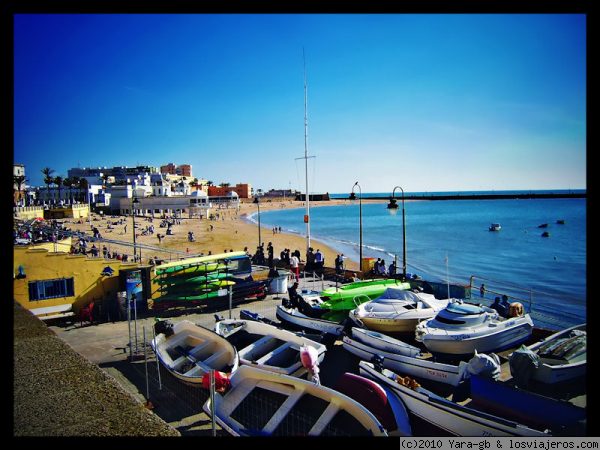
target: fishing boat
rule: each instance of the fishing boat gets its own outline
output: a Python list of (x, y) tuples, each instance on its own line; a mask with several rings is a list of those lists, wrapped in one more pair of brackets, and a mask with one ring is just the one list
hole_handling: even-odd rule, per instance
[(342, 322), (336, 322), (306, 315), (299, 311), (298, 308), (281, 305), (277, 305), (276, 310), (276, 317), (287, 326), (295, 329), (306, 330), (313, 330), (329, 334), (335, 336), (340, 336), (343, 332), (345, 324)]
[(172, 324), (167, 321), (159, 321), (155, 326), (157, 335), (151, 342), (151, 346), (161, 364), (177, 378), (187, 383), (201, 384), (203, 375), (212, 369), (226, 373), (234, 372), (238, 368), (239, 358), (235, 347), (224, 338), (213, 331), (197, 325), (187, 320), (182, 320)]
[[(374, 380), (398, 396), (411, 414), (419, 419), (428, 423), (443, 432), (458, 436), (486, 436), (520, 436), (543, 437), (552, 436), (542, 427), (531, 427), (523, 424), (486, 411), (478, 406), (477, 391), (468, 402), (457, 403), (450, 400), (422, 387), (413, 380), (399, 375), (393, 371), (383, 368), (377, 370), (374, 364), (362, 360), (359, 364), (359, 370), (361, 375)], [(515, 404), (514, 408), (519, 409), (522, 404)]]
[(498, 223), (492, 223), (489, 227), (489, 231), (500, 231), (501, 229), (501, 225)]
[(527, 348), (537, 354), (540, 358), (539, 365), (534, 369), (532, 378), (543, 383), (551, 384), (573, 380), (586, 374), (586, 351), (587, 343), (586, 324), (584, 323), (566, 329), (553, 334)]
[(318, 363), (323, 361), (326, 349), (325, 345), (266, 323), (252, 320), (227, 319), (219, 321), (215, 324), (215, 332), (225, 338), (237, 349), (241, 365), (257, 365), (264, 370), (300, 377), (306, 373), (307, 369), (302, 365), (300, 355), (301, 348), (307, 346), (314, 347), (317, 351)]
[(431, 294), (410, 291), (403, 288), (388, 287), (382, 296), (362, 304), (355, 309), (350, 311), (349, 316), (354, 322), (369, 329), (384, 332), (393, 333), (414, 332), (416, 325), (421, 321), (431, 318), (448, 305), (449, 299), (437, 299)]
[(383, 366), (394, 371), (422, 379), (435, 381), (453, 386), (457, 386), (462, 379), (468, 363), (461, 360), (458, 365), (436, 362), (430, 355), (422, 353), (418, 348), (388, 336), (378, 340), (374, 332), (353, 327), (350, 336), (343, 336), (343, 348), (362, 360), (370, 361), (376, 358), (383, 358)]
[(213, 408), (216, 420), (223, 429), (235, 436), (387, 436), (384, 427), (368, 409), (353, 399), (335, 390), (303, 379), (268, 371), (253, 366), (242, 366), (231, 376), (229, 390), (222, 394), (216, 393), (213, 404), (210, 399), (203, 406), (204, 411), (210, 415)]
[[(480, 353), (494, 352), (513, 347), (525, 341), (532, 335), (533, 323), (529, 314), (523, 314), (507, 318), (500, 316), (497, 311), (489, 307), (466, 303), (458, 300), (450, 303), (433, 318), (418, 324), (415, 331), (415, 340), (424, 344), (430, 352), (438, 354), (457, 355), (472, 355), (476, 350)], [(522, 304), (513, 304), (513, 314), (517, 314), (522, 308)]]

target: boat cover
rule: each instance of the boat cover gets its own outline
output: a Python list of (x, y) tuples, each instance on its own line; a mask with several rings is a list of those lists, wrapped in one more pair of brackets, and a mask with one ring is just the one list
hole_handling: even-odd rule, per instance
[(511, 373), (517, 386), (525, 387), (528, 385), (529, 381), (540, 364), (540, 357), (534, 352), (522, 344), (521, 347), (512, 353), (509, 358), (509, 364)]

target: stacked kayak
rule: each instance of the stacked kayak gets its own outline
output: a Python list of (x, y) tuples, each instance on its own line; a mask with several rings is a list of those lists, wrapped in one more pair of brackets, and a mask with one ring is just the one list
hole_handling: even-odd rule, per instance
[(156, 276), (154, 280), (160, 287), (160, 297), (156, 298), (155, 302), (162, 305), (181, 302), (195, 304), (227, 295), (224, 290), (237, 284), (229, 278), (227, 267), (223, 260), (225, 256), (233, 255), (234, 253), (218, 255), (205, 257), (189, 258), (165, 264), (155, 268)]

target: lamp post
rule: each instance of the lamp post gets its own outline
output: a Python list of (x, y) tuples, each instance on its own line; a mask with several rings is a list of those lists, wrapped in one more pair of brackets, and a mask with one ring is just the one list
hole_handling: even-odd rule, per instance
[(403, 275), (406, 279), (406, 234), (405, 219), (404, 196), (404, 191), (402, 187), (396, 185), (392, 192), (392, 197), (390, 203), (394, 203), (394, 196), (396, 189), (400, 189), (402, 192), (402, 215), (403, 235)]
[(358, 181), (353, 185), (349, 200), (355, 200), (356, 196), (354, 192), (354, 188), (358, 185), (359, 193), (359, 267), (362, 272), (363, 251), (362, 236), (362, 191)]
[(255, 196), (253, 203), (255, 203), (257, 205), (258, 211), (258, 233), (259, 247), (260, 247), (262, 242), (261, 238), (261, 234), (260, 215), (260, 204), (259, 197), (257, 196)]
[(133, 227), (132, 225), (133, 233), (133, 252), (134, 262), (136, 262), (137, 251), (136, 242), (135, 218), (135, 210), (136, 206), (140, 203), (136, 196), (134, 195), (132, 203), (132, 207)]

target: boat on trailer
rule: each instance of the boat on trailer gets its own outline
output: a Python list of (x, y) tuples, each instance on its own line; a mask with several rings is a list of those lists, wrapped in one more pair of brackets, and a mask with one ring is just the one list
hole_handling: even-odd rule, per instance
[(235, 347), (224, 338), (213, 331), (195, 324), (187, 320), (181, 320), (172, 325), (167, 321), (160, 321), (155, 325), (157, 334), (151, 342), (151, 346), (161, 364), (177, 378), (187, 383), (201, 384), (204, 374), (213, 369), (227, 374), (235, 371), (239, 364), (239, 358)]
[(302, 365), (300, 353), (302, 347), (309, 346), (316, 349), (319, 363), (323, 361), (327, 347), (322, 344), (267, 323), (250, 320), (227, 319), (218, 321), (215, 325), (215, 332), (226, 339), (237, 349), (241, 365), (258, 365), (261, 369), (298, 377), (304, 375), (308, 370)]
[(356, 309), (351, 310), (349, 314), (350, 319), (359, 325), (377, 331), (393, 333), (414, 332), (416, 326), (419, 322), (431, 318), (448, 305), (449, 299), (436, 299), (434, 295), (421, 292), (410, 291), (403, 288), (389, 287), (380, 297), (359, 305)]
[[(495, 310), (485, 306), (456, 301), (450, 303), (433, 318), (418, 324), (415, 330), (415, 340), (424, 344), (430, 352), (438, 354), (457, 355), (472, 355), (476, 350), (480, 353), (495, 352), (513, 347), (525, 341), (531, 336), (533, 329), (533, 322), (528, 313), (505, 318)], [(522, 305), (519, 303), (511, 305), (520, 305), (520, 309), (516, 306), (510, 309), (514, 311), (522, 310)]]
[(268, 371), (253, 366), (241, 366), (231, 376), (229, 390), (222, 394), (216, 393), (213, 404), (210, 399), (202, 407), (210, 417), (213, 407), (216, 420), (223, 429), (235, 436), (387, 436), (387, 432), (374, 414), (358, 402), (335, 390), (303, 379)]

